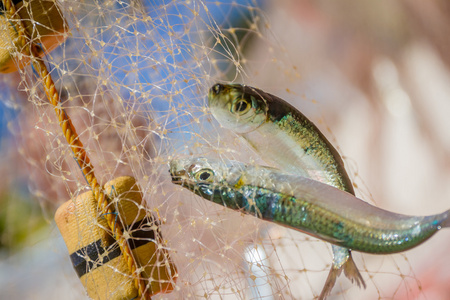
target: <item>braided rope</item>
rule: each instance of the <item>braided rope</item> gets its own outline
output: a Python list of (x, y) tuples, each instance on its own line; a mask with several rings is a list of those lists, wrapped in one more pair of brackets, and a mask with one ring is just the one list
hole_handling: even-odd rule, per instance
[(70, 118), (62, 109), (60, 99), (51, 76), (45, 64), (42, 59), (38, 57), (38, 46), (33, 43), (25, 30), (25, 26), (16, 12), (15, 7), (11, 0), (2, 0), (4, 6), (10, 20), (14, 19), (17, 23), (18, 38), (23, 51), (31, 57), (32, 63), (36, 71), (42, 79), (45, 92), (50, 102), (53, 106), (64, 135), (71, 148), (80, 167), (84, 175), (92, 190), (97, 203), (97, 208), (101, 211), (113, 233), (118, 243), (123, 256), (134, 279), (134, 282), (139, 294), (142, 299), (150, 299), (149, 292), (144, 281), (141, 277), (140, 271), (137, 271), (137, 266), (126, 238), (123, 235), (123, 227), (121, 223), (117, 221), (109, 204), (110, 200), (97, 181), (94, 173), (94, 169), (74, 127)]

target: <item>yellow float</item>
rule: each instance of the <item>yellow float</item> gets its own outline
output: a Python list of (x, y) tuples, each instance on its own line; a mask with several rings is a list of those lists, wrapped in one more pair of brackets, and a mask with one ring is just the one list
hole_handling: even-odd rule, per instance
[[(97, 205), (92, 192), (86, 192), (62, 205), (56, 212), (55, 220), (67, 246), (75, 270), (91, 298), (98, 299), (132, 299), (138, 296), (138, 291), (133, 282), (133, 276), (129, 273), (127, 265), (102, 213), (97, 209)], [(158, 222), (145, 209), (142, 205), (142, 195), (133, 177), (123, 176), (108, 182), (104, 187), (110, 198), (116, 214), (117, 221), (123, 224), (124, 232), (133, 255), (139, 266), (144, 271), (140, 274), (147, 282), (146, 287), (151, 295), (172, 292), (177, 276), (177, 271), (170, 259), (167, 250), (160, 246), (163, 244)]]

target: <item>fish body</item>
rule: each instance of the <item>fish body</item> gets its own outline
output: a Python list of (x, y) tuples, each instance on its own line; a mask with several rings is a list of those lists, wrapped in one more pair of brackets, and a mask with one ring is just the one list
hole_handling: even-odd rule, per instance
[(294, 107), (282, 99), (255, 88), (238, 84), (216, 84), (211, 88), (208, 98), (209, 106), (213, 115), (222, 126), (232, 130), (243, 137), (261, 155), (263, 159), (270, 162), (284, 171), (310, 178), (329, 184), (337, 188), (354, 194), (353, 186), (345, 170), (343, 161), (337, 151), (316, 126)]
[(408, 216), (387, 211), (369, 204), (348, 193), (314, 180), (285, 173), (273, 168), (246, 165), (236, 162), (227, 165), (221, 161), (202, 158), (172, 160), (170, 170), (173, 182), (183, 186), (199, 195), (205, 199), (232, 209), (250, 214), (258, 218), (300, 231), (339, 246), (374, 254), (389, 254), (408, 250), (422, 243), (443, 227), (449, 227), (450, 211), (430, 216)]
[[(243, 137), (258, 153), (264, 160), (278, 167), (284, 171), (317, 180), (330, 185), (354, 195), (353, 185), (345, 169), (344, 164), (339, 154), (333, 146), (313, 123), (297, 109), (282, 99), (258, 89), (240, 84), (216, 84), (210, 90), (208, 97), (209, 106), (213, 115), (222, 126), (231, 130)], [(333, 256), (333, 262), (323, 290), (319, 298), (323, 299), (329, 294), (342, 270), (351, 281), (365, 287), (365, 283), (352, 258), (350, 250), (332, 244)]]

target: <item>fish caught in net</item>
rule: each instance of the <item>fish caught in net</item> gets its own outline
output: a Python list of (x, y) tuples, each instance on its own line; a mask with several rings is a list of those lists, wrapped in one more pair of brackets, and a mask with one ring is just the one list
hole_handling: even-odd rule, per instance
[[(313, 299), (319, 297), (333, 260), (330, 244), (309, 236), (211, 203), (170, 182), (169, 161), (191, 157), (209, 157), (227, 162), (235, 160), (250, 164), (278, 166), (262, 157), (242, 137), (217, 123), (208, 104), (208, 92), (215, 83), (251, 85), (283, 99), (310, 119), (339, 152), (358, 197), (384, 209), (408, 215), (431, 215), (448, 209), (450, 143), (446, 134), (450, 70), (445, 31), (450, 9), (444, 2), (435, 0), (420, 4), (405, 0), (394, 3), (344, 0), (339, 4), (309, 1), (224, 0), (220, 1), (143, 0), (135, 1), (103, 0), (55, 0), (1, 1), (0, 13), (0, 83), (0, 152), (2, 156), (0, 194), (0, 299), (78, 299), (119, 297), (123, 291), (138, 297), (135, 274), (142, 274), (153, 299)], [(340, 275), (328, 299), (445, 299), (450, 293), (447, 283), (450, 278), (449, 233), (444, 230), (425, 243), (402, 254), (374, 255), (351, 252), (367, 288), (360, 288)], [(125, 264), (110, 263), (122, 258), (117, 233), (122, 234), (131, 251), (147, 245), (155, 257), (133, 253), (136, 269), (133, 273)], [(48, 99), (48, 81), (43, 74), (43, 65), (51, 76), (60, 101), (54, 104)], [(60, 118), (69, 117), (78, 137), (71, 141), (63, 132)], [(90, 175), (77, 154), (81, 147), (89, 158), (98, 185), (93, 184)], [(109, 211), (99, 211), (91, 191), (103, 191)], [(16, 15), (6, 10), (6, 1), (15, 4)], [(59, 207), (64, 207), (64, 213), (57, 214), (58, 228), (53, 220)], [(63, 243), (69, 230), (73, 244)], [(70, 225), (66, 231), (59, 225), (61, 220)], [(116, 281), (103, 281), (113, 275)]]

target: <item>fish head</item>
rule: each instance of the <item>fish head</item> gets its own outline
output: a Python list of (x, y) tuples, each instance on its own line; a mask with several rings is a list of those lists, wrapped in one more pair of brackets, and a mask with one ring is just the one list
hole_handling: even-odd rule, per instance
[(243, 164), (237, 162), (231, 163), (226, 163), (222, 160), (218, 159), (212, 159), (201, 157), (191, 157), (187, 158), (174, 159), (170, 163), (170, 173), (174, 184), (180, 185), (188, 189), (205, 198), (211, 197), (225, 188), (232, 186), (237, 183), (242, 175)]
[(213, 115), (222, 126), (237, 133), (247, 133), (255, 130), (268, 120), (268, 105), (263, 92), (251, 87), (239, 84), (221, 84), (217, 83), (209, 90), (208, 99), (209, 106)]

